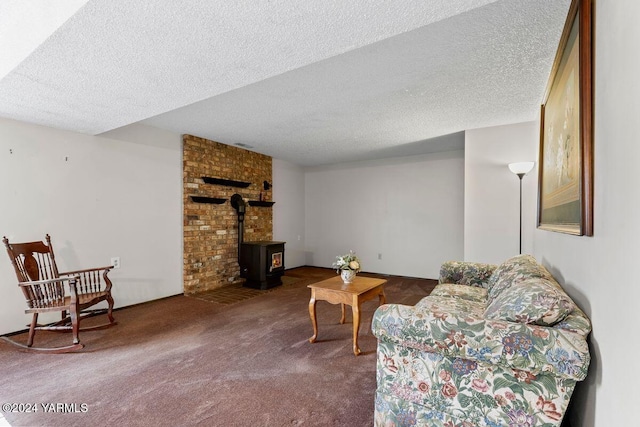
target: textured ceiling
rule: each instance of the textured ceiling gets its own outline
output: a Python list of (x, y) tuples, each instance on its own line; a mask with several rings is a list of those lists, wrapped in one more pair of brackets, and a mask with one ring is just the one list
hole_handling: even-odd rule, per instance
[[(313, 2), (296, 0), (212, 1), (163, 1), (90, 0), (34, 50), (22, 48), (22, 61), (0, 78), (0, 116), (94, 135), (137, 122), (182, 133), (189, 133), (229, 144), (243, 144), (256, 151), (302, 165), (314, 165), (457, 148), (444, 142), (460, 138), (437, 138), (468, 129), (531, 120), (537, 115), (570, 0), (403, 0), (357, 0), (333, 2)], [(3, 44), (16, 50), (21, 36), (1, 33)], [(81, 2), (68, 0), (70, 14)]]

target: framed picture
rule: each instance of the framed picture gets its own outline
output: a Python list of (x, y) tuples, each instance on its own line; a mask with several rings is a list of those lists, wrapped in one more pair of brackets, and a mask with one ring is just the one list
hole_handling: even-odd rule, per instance
[(573, 0), (567, 18), (541, 108), (538, 208), (538, 228), (577, 235), (593, 236), (593, 146), (592, 123), (592, 0)]

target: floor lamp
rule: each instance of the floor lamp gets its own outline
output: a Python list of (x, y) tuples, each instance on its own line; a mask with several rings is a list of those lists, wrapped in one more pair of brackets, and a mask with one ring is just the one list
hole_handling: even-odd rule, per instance
[(519, 254), (522, 254), (522, 180), (525, 175), (532, 170), (535, 162), (517, 162), (515, 163), (510, 163), (508, 166), (511, 172), (512, 172), (518, 176), (520, 183), (520, 235), (519, 250)]

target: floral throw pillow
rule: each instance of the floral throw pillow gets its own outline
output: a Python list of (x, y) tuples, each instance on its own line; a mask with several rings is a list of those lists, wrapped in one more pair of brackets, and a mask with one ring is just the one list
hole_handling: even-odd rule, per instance
[(501, 320), (545, 326), (552, 326), (566, 318), (575, 309), (575, 304), (567, 294), (555, 283), (550, 280), (541, 278), (530, 278), (513, 284), (498, 295), (493, 301), (488, 304), (484, 314), (485, 319)]
[(551, 274), (547, 271), (545, 267), (538, 263), (534, 257), (530, 255), (518, 255), (507, 260), (494, 271), (488, 282), (488, 302), (490, 303), (499, 295), (515, 283), (531, 278), (540, 278), (553, 280)]

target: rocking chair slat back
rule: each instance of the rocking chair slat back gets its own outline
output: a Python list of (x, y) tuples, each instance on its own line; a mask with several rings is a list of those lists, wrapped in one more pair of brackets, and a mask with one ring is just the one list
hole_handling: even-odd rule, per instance
[(10, 251), (9, 255), (16, 274), (20, 282), (47, 280), (59, 277), (58, 271), (55, 262), (55, 258), (51, 244), (49, 235), (47, 233), (46, 238), (47, 244), (40, 242), (34, 242), (11, 244), (7, 250)]
[[(107, 314), (110, 323), (81, 329), (84, 330), (99, 329), (117, 324), (112, 315), (114, 303), (111, 293), (112, 284), (107, 275), (112, 266), (81, 270), (73, 272), (59, 273), (50, 237), (47, 233), (46, 242), (10, 243), (5, 236), (3, 240), (23, 293), (28, 307), (24, 312), (33, 314), (28, 341), (26, 346), (13, 341), (5, 337), (5, 339), (21, 347), (32, 351), (61, 352), (74, 351), (83, 347), (78, 338), (80, 319), (101, 311)], [(32, 348), (33, 340), (36, 330), (67, 330), (73, 332), (73, 345), (55, 348)], [(61, 311), (62, 320), (53, 324), (42, 326), (37, 324), (38, 313)], [(105, 300), (108, 306), (107, 310), (85, 310)]]

